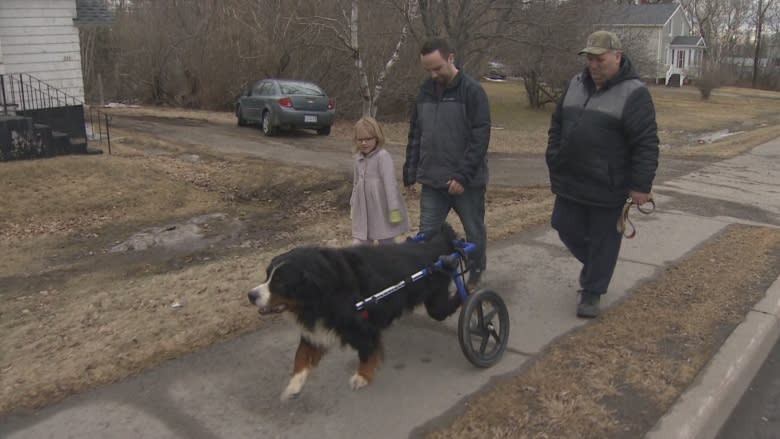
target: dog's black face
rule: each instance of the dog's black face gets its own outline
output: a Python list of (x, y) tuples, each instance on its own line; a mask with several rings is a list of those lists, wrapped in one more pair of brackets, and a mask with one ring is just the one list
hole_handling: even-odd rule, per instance
[(286, 253), (276, 256), (269, 264), (266, 269), (266, 281), (252, 289), (248, 294), (250, 302), (258, 306), (262, 314), (272, 312), (291, 311), (295, 312), (305, 303), (311, 303), (317, 300), (323, 281), (322, 276), (316, 276), (308, 272), (319, 265), (312, 258), (318, 254), (308, 249), (295, 249)]

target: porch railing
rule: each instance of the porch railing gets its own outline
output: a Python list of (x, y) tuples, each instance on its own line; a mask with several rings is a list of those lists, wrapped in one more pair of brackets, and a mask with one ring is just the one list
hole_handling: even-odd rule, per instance
[(674, 65), (670, 65), (666, 72), (665, 83), (671, 86), (670, 81), (673, 75), (678, 75), (679, 79), (679, 86), (683, 86), (687, 73), (685, 69), (678, 67)]
[(0, 74), (0, 103), (3, 115), (12, 115), (27, 112), (80, 105), (88, 110), (84, 116), (87, 135), (89, 139), (107, 143), (110, 152), (110, 132), (109, 128), (110, 116), (96, 108), (87, 106), (77, 98), (31, 75), (24, 73), (16, 73), (14, 74)]

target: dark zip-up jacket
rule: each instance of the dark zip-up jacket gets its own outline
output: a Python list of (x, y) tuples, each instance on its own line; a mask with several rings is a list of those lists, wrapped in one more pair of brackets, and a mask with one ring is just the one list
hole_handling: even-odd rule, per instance
[(418, 183), (440, 189), (447, 189), (447, 181), (454, 179), (465, 187), (483, 187), (488, 183), (487, 150), (490, 138), (490, 112), (487, 96), (480, 83), (459, 71), (456, 76), (445, 88), (441, 96), (437, 96), (433, 80), (429, 79), (422, 83), (411, 119), (403, 173), (404, 186), (408, 186)]
[(550, 173), (551, 189), (556, 195), (588, 205), (610, 207), (619, 206), (625, 203), (630, 190), (646, 193), (650, 193), (657, 168), (659, 151), (655, 111), (650, 93), (638, 77), (629, 59), (624, 55), (619, 73), (598, 91), (587, 68), (571, 80), (565, 94), (561, 98), (553, 115), (549, 131), (546, 158)]

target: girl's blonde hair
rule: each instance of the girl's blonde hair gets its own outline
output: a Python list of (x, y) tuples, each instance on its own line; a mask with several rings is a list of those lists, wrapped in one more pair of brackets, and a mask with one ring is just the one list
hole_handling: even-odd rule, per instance
[(376, 119), (369, 116), (360, 118), (355, 124), (353, 135), (353, 153), (359, 153), (360, 142), (358, 140), (358, 132), (362, 131), (376, 139), (376, 148), (381, 147), (385, 142), (385, 137), (380, 125)]

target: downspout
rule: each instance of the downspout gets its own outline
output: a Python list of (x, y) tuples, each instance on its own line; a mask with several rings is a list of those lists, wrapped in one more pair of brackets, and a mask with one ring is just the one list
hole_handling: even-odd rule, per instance
[[(663, 30), (659, 31), (657, 39), (658, 39), (657, 44), (658, 45), (656, 53), (656, 59), (656, 86), (658, 83), (659, 66), (663, 66), (665, 63), (661, 63), (661, 59), (662, 41), (662, 36)], [(666, 74), (665, 70), (660, 70), (665, 79)]]

